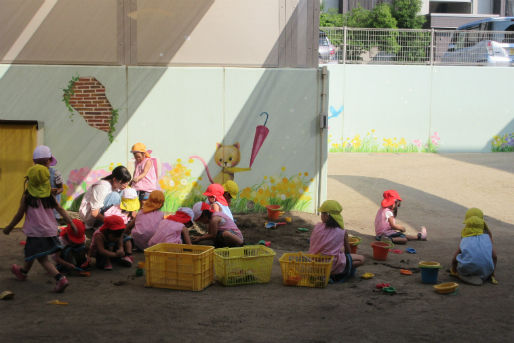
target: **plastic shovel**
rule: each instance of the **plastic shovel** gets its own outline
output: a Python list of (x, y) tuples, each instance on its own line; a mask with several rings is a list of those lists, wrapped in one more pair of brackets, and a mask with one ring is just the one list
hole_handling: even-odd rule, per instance
[(266, 222), (265, 224), (265, 228), (270, 229), (276, 229), (277, 227), (277, 226), (281, 225), (285, 225), (288, 223), (284, 222), (273, 222), (269, 221), (271, 222)]

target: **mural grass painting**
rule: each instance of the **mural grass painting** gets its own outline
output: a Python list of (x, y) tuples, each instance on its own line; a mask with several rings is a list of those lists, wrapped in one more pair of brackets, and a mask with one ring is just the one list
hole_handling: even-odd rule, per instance
[(507, 133), (502, 136), (497, 135), (493, 137), (492, 146), (492, 152), (514, 152), (514, 133)]
[(414, 139), (409, 144), (404, 137), (399, 138), (395, 137), (391, 138), (383, 138), (380, 140), (375, 134), (375, 130), (373, 129), (364, 136), (362, 137), (358, 134), (351, 138), (341, 138), (340, 143), (336, 142), (332, 142), (331, 135), (329, 137), (329, 151), (332, 152), (423, 152), (436, 153), (439, 146), (441, 138), (437, 132), (433, 133), (425, 144), (419, 139)]
[(261, 183), (243, 189), (236, 199), (232, 200), (231, 207), (235, 213), (260, 212), (266, 212), (266, 205), (280, 205), (283, 211), (297, 210), (302, 211), (306, 210), (309, 205), (312, 198), (309, 194), (309, 184), (314, 181), (307, 172), (301, 173), (287, 177), (285, 173), (286, 168), (282, 166), (281, 173), (277, 176), (264, 176)]
[[(310, 177), (308, 172), (301, 172), (290, 176), (286, 175), (286, 167), (282, 167), (279, 175), (271, 176), (264, 176), (261, 183), (242, 188), (236, 198), (232, 199), (231, 209), (235, 213), (266, 212), (266, 205), (280, 205), (284, 211), (294, 210), (303, 211), (308, 210), (312, 199), (309, 186), (315, 180)], [(194, 203), (205, 200), (203, 193), (207, 185), (201, 185), (202, 177), (196, 177), (192, 175), (192, 170), (188, 165), (193, 163), (194, 159), (189, 159), (185, 164), (182, 159), (177, 159), (174, 164), (162, 163), (162, 172), (158, 180), (158, 188), (162, 190), (165, 196), (165, 201), (161, 211), (166, 212), (174, 212), (180, 207), (192, 207)], [(86, 167), (71, 171), (64, 189), (62, 204), (67, 209), (77, 211), (80, 204), (81, 195), (95, 182), (109, 174), (119, 164), (112, 163), (108, 166), (93, 171)]]

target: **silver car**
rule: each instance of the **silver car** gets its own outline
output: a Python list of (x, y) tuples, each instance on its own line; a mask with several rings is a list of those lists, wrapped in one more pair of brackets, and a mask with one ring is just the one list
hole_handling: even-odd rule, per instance
[(495, 66), (507, 66), (514, 65), (514, 17), (506, 17), (504, 18), (490, 18), (470, 23), (460, 27), (453, 33), (452, 38), (447, 51), (442, 57), (442, 62), (446, 64), (479, 64)]
[(323, 64), (324, 63), (337, 63), (336, 49), (334, 45), (332, 45), (325, 32), (320, 31), (319, 36), (319, 44), (318, 51), (319, 59), (319, 63)]

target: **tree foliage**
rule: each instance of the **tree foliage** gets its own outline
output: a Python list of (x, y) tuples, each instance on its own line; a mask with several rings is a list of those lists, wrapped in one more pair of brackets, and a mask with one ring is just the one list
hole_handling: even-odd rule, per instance
[[(341, 27), (345, 26), (353, 28), (421, 29), (425, 21), (425, 17), (418, 14), (422, 5), (422, 0), (393, 0), (391, 4), (387, 3), (379, 3), (371, 10), (364, 9), (359, 5), (346, 14), (339, 14), (335, 9), (331, 9), (327, 12), (322, 12), (320, 16), (320, 27)], [(419, 32), (419, 35), (415, 33), (392, 31), (381, 31), (371, 35), (365, 31), (349, 31), (347, 35), (347, 57), (351, 59), (358, 59), (361, 53), (375, 47), (382, 51), (394, 54), (408, 61), (424, 61), (429, 53), (430, 39), (426, 37), (428, 33)], [(332, 43), (339, 46), (342, 42), (335, 37), (331, 37)], [(406, 46), (401, 46), (399, 42), (408, 42)]]
[(368, 15), (369, 19), (368, 18), (369, 23), (367, 27), (374, 28), (397, 28), (397, 20), (393, 16), (389, 4), (384, 3), (380, 3), (373, 8)]
[(422, 5), (422, 0), (393, 0), (392, 4), (384, 3), (379, 3), (371, 10), (364, 9), (359, 5), (346, 14), (340, 14), (334, 9), (329, 9), (328, 12), (321, 12), (320, 17), (320, 27), (340, 27), (344, 26), (360, 28), (398, 28), (417, 29), (422, 28), (425, 21), (425, 17), (418, 14)]
[(426, 20), (424, 16), (418, 14), (421, 8), (422, 4), (421, 0), (393, 0), (391, 8), (392, 15), (397, 19), (398, 28), (415, 29), (421, 29)]
[(339, 13), (338, 13), (336, 9), (332, 8), (325, 12), (321, 12), (320, 15), (320, 27), (340, 27), (344, 26), (343, 20), (343, 16)]

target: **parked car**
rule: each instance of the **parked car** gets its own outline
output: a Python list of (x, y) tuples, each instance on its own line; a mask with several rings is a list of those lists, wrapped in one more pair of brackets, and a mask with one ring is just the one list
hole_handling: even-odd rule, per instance
[(319, 59), (319, 63), (337, 63), (336, 49), (334, 45), (332, 45), (325, 32), (321, 31), (319, 33), (319, 44), (318, 51)]
[(442, 63), (457, 64), (482, 64), (496, 66), (505, 66), (514, 65), (514, 17), (498, 17), (496, 18), (489, 18), (467, 24), (460, 27), (453, 34), (447, 52), (442, 55)]

